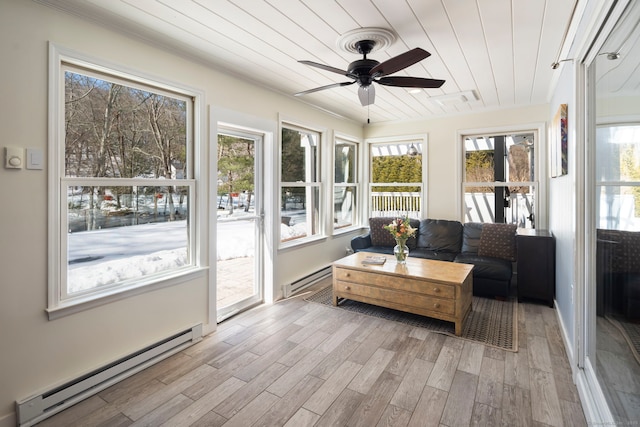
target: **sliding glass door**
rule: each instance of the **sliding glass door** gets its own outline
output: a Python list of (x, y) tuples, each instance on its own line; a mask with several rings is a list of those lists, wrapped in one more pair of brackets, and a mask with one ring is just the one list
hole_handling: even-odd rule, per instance
[(613, 419), (621, 424), (637, 423), (640, 418), (640, 183), (640, 45), (640, 3), (631, 1), (589, 66), (590, 97), (593, 123), (588, 154), (588, 189), (592, 215), (587, 224), (587, 230), (589, 252), (587, 265), (593, 266), (588, 273), (588, 286), (585, 307), (585, 368), (592, 383), (588, 386), (604, 399)]

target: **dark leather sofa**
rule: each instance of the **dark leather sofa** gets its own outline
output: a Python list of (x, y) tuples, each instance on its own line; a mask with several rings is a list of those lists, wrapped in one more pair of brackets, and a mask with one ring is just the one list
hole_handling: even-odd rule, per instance
[[(508, 224), (468, 223), (463, 224), (457, 221), (436, 219), (411, 219), (410, 224), (417, 229), (416, 236), (408, 240), (409, 256), (437, 260), (473, 264), (473, 295), (492, 297), (507, 297), (510, 293), (510, 288), (513, 271), (512, 264), (515, 260), (515, 244), (516, 226)], [(367, 234), (355, 237), (351, 241), (351, 247), (355, 252), (362, 251), (387, 254), (393, 254), (394, 240), (390, 233), (382, 227), (390, 223), (395, 218), (387, 217), (370, 218), (369, 223), (370, 228)]]

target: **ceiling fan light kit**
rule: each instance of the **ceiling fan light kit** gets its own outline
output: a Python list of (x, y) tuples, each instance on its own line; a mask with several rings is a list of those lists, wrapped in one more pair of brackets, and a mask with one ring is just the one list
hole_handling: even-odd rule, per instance
[(389, 86), (409, 88), (439, 88), (444, 84), (444, 80), (414, 77), (396, 76), (387, 76), (402, 70), (430, 56), (430, 53), (420, 48), (415, 48), (382, 62), (366, 58), (369, 53), (386, 48), (395, 40), (395, 36), (391, 31), (379, 28), (363, 28), (346, 33), (338, 41), (338, 45), (341, 49), (351, 53), (360, 53), (364, 58), (351, 62), (348, 66), (346, 71), (338, 68), (310, 61), (299, 61), (300, 63), (348, 77), (353, 81), (336, 83), (296, 93), (295, 96), (300, 96), (327, 89), (358, 83), (358, 95), (362, 106), (372, 105), (375, 100), (375, 87), (373, 83)]

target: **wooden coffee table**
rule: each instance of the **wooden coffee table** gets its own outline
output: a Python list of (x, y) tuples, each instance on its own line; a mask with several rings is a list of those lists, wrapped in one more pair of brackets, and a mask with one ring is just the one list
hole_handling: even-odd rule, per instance
[(448, 321), (455, 323), (455, 335), (461, 335), (464, 321), (472, 307), (472, 273), (473, 265), (442, 261), (429, 260), (409, 257), (405, 265), (397, 264), (394, 256), (386, 256), (387, 260), (383, 265), (370, 265), (361, 263), (367, 256), (382, 256), (378, 254), (359, 252), (334, 262), (332, 266), (333, 274), (333, 305), (337, 306), (340, 298), (349, 299)]

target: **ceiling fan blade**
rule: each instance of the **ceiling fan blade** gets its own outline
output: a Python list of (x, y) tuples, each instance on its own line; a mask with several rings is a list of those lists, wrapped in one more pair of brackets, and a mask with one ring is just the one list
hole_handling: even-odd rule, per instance
[(358, 95), (362, 106), (365, 106), (373, 104), (375, 100), (375, 88), (372, 84), (367, 86), (360, 86), (358, 89)]
[(334, 67), (318, 63), (311, 61), (301, 60), (303, 61), (297, 61), (300, 63), (318, 68), (346, 76), (350, 76), (348, 72)]
[(369, 74), (373, 76), (385, 76), (394, 73), (410, 66), (430, 56), (430, 53), (420, 48), (415, 48), (404, 53), (383, 62), (377, 65), (371, 69)]
[(350, 81), (352, 82), (346, 82), (336, 83), (324, 86), (319, 87), (312, 89), (296, 93), (294, 96), (299, 96), (304, 95), (331, 88), (345, 86), (350, 85), (355, 83), (355, 81)]
[(400, 76), (396, 77), (384, 77), (374, 81), (377, 83), (388, 86), (408, 87), (423, 88), (438, 88), (442, 86), (445, 82), (445, 80), (434, 79), (413, 77), (407, 77)]

